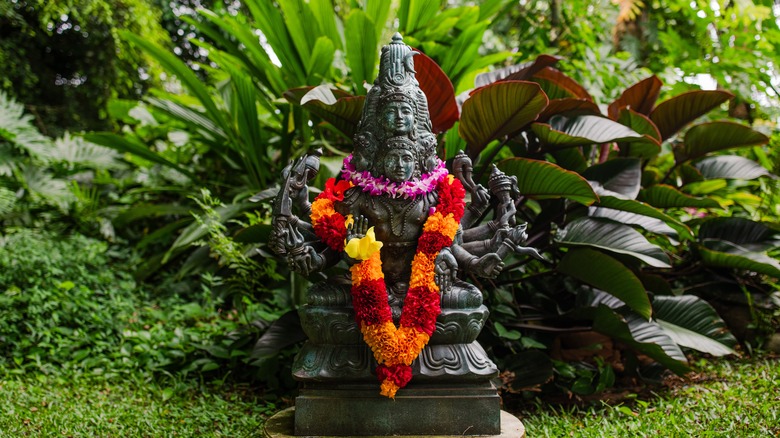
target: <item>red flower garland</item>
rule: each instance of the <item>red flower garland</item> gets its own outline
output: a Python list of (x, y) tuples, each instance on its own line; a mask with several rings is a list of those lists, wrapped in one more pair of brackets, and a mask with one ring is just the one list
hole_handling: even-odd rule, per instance
[[(441, 313), (439, 288), (434, 281), (434, 261), (442, 249), (451, 246), (465, 207), (465, 191), (460, 182), (450, 175), (439, 181), (436, 187), (439, 202), (424, 224), (413, 261), (409, 286), (401, 316), (400, 327), (394, 326), (381, 266), (379, 250), (350, 268), (352, 275), (352, 298), (357, 320), (366, 342), (371, 348), (378, 363), (377, 376), (382, 383), (381, 394), (393, 398), (397, 390), (405, 386), (412, 377), (411, 364), (418, 356), (435, 330), (436, 317)], [(337, 183), (331, 178), (313, 204), (311, 217), (315, 234), (336, 251), (342, 251), (345, 246), (346, 229), (345, 218), (334, 210), (334, 202), (343, 200), (344, 182)]]

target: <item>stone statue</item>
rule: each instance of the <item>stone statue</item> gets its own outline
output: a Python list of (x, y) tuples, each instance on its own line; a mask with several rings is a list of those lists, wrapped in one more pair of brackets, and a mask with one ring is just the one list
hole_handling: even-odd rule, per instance
[[(309, 338), (294, 362), (293, 375), (303, 384), (296, 405), (296, 435), (354, 435), (462, 433), (462, 426), (451, 418), (420, 420), (420, 410), (441, 409), (441, 396), (447, 396), (449, 409), (471, 412), (476, 425), (467, 434), (495, 434), (498, 429), (498, 398), (489, 380), (497, 375), (497, 369), (476, 340), (489, 314), (479, 289), (463, 280), (470, 275), (493, 278), (505, 267), (501, 259), (513, 252), (539, 257), (534, 249), (521, 247), (527, 237), (524, 224), (515, 224), (515, 201), (519, 194), (515, 180), (493, 167), (487, 189), (472, 180), (472, 162), (463, 152), (454, 159), (452, 175), (436, 154), (436, 138), (432, 132), (427, 100), (415, 77), (413, 53), (398, 34), (382, 50), (379, 75), (368, 93), (354, 142), (354, 153), (345, 159), (340, 175), (328, 181), (322, 193), (310, 204), (307, 183), (318, 173), (320, 150), (293, 162), (283, 171), (283, 184), (274, 204), (271, 247), (293, 270), (308, 276), (343, 261), (349, 268), (350, 276), (335, 276), (314, 284), (308, 292), (308, 303), (300, 309), (301, 323)], [(364, 413), (353, 425), (339, 416), (354, 416), (356, 412)], [(479, 224), (493, 203), (492, 220)], [(392, 405), (393, 414), (380, 415)], [(377, 394), (397, 400), (389, 403)]]

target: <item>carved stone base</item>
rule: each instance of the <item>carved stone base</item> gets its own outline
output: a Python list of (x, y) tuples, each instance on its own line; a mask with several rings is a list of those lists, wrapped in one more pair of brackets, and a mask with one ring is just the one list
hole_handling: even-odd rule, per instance
[(300, 389), (300, 394), (296, 399), (295, 436), (361, 436), (372, 435), (381, 436), (404, 435), (497, 435), (501, 432), (500, 419), (500, 399), (492, 383), (472, 384), (412, 384), (398, 391), (394, 400), (379, 395), (378, 384), (307, 384)]
[[(293, 377), (302, 382), (369, 382), (377, 385), (375, 370), (376, 363), (369, 347), (365, 345), (340, 345), (318, 344), (308, 341), (304, 345), (296, 357), (293, 366)], [(414, 381), (421, 383), (434, 380), (438, 382), (484, 382), (498, 375), (498, 369), (478, 342), (474, 341), (468, 344), (427, 345), (412, 366)]]
[[(263, 428), (263, 438), (337, 438), (333, 436), (316, 435), (311, 435), (303, 437), (294, 435), (294, 424), (295, 408), (293, 407), (279, 412), (266, 421)], [(484, 438), (525, 438), (525, 431), (524, 426), (518, 418), (504, 411), (501, 411), (500, 419), (501, 423), (501, 432), (497, 435), (484, 436)], [(404, 438), (462, 438), (464, 435), (408, 435)], [(360, 438), (383, 438), (379, 436), (365, 436), (361, 435)], [(340, 437), (338, 438), (349, 438), (351, 437)], [(356, 435), (350, 438), (357, 438)]]

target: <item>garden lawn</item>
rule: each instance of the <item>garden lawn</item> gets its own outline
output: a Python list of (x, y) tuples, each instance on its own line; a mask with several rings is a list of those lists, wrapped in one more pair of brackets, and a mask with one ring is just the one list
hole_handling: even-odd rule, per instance
[(41, 380), (29, 376), (0, 380), (0, 437), (67, 437), (237, 437), (262, 436), (262, 423), (278, 408), (258, 398), (253, 391), (245, 387), (216, 387), (200, 388), (196, 382), (174, 382), (169, 385), (128, 381), (120, 384), (90, 381), (86, 379), (66, 383)]
[[(242, 437), (261, 436), (262, 421), (282, 407), (261, 399), (255, 390), (248, 387), (212, 384), (204, 386), (192, 380), (187, 381), (172, 379), (156, 383), (143, 379), (112, 383), (86, 378), (66, 382), (62, 377), (55, 380), (29, 374), (0, 380), (0, 437), (38, 436), (109, 437), (155, 436), (204, 437), (219, 436)], [(520, 413), (529, 437), (631, 437), (635, 436), (756, 437), (780, 437), (780, 359), (762, 359), (750, 361), (700, 361), (692, 378), (673, 380), (669, 388), (660, 390), (650, 398), (630, 396), (621, 404), (584, 407), (556, 408), (541, 402)]]
[(555, 409), (539, 403), (535, 408), (519, 414), (530, 437), (658, 437), (780, 437), (780, 358), (751, 361), (701, 361), (694, 367), (697, 371), (692, 377), (672, 384), (670, 388), (647, 400), (634, 399), (617, 405), (603, 405), (584, 408), (572, 407)]

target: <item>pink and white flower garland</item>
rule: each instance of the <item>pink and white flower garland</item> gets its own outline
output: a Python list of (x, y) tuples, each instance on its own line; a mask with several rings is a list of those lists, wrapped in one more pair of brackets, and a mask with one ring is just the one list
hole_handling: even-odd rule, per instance
[(372, 195), (380, 195), (385, 194), (395, 198), (401, 196), (406, 198), (410, 198), (429, 193), (436, 189), (438, 183), (444, 179), (448, 174), (446, 167), (444, 162), (440, 160), (433, 171), (427, 174), (423, 174), (420, 178), (416, 178), (410, 181), (400, 182), (394, 182), (385, 177), (374, 177), (369, 171), (358, 172), (352, 163), (353, 156), (351, 154), (344, 159), (341, 175), (344, 179), (351, 182), (356, 186), (360, 187), (364, 192), (368, 192)]

